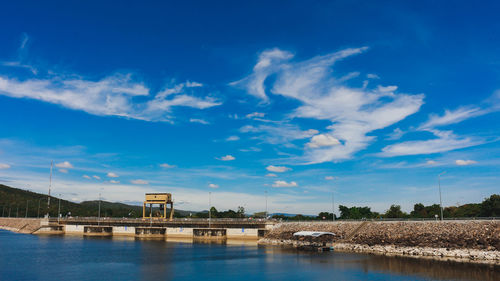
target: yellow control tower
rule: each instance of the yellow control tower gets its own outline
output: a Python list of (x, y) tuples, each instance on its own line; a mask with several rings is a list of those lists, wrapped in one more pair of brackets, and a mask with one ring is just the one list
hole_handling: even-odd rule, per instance
[[(159, 204), (160, 213), (159, 218), (164, 219), (166, 219), (167, 208), (167, 204), (171, 204), (171, 210), (169, 220), (171, 221), (173, 220), (174, 210), (172, 198), (172, 195), (169, 193), (146, 193), (145, 196), (145, 200), (143, 204), (143, 219), (147, 218), (151, 219), (153, 214), (152, 213), (153, 205)], [(146, 207), (148, 203), (149, 205), (149, 216), (146, 216)], [(163, 210), (163, 213), (160, 211)]]

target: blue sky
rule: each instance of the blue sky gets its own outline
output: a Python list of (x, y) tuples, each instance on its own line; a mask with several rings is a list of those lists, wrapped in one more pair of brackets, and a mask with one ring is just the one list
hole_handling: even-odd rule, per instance
[(437, 175), (442, 172), (443, 201), (446, 206), (481, 201), (491, 194), (500, 192), (500, 129), (498, 125), (500, 104), (500, 22), (495, 12), (500, 8), (494, 0), (480, 5), (459, 1), (383, 1), (253, 1), (249, 3), (230, 1), (184, 1), (177, 3), (84, 1), (80, 3), (12, 1), (2, 5), (0, 15), (0, 95), (0, 182), (40, 192), (47, 192), (50, 162), (55, 162), (53, 192), (69, 200), (95, 200), (101, 192), (106, 200), (136, 203), (141, 201), (145, 192), (162, 191), (172, 192), (178, 209), (207, 210), (209, 191), (216, 208), (225, 209), (243, 206), (250, 212), (264, 210), (267, 190), (269, 211), (312, 214), (331, 209), (332, 191), (337, 205), (367, 205), (378, 211), (385, 211), (393, 202), (409, 212), (415, 202), (438, 203)]

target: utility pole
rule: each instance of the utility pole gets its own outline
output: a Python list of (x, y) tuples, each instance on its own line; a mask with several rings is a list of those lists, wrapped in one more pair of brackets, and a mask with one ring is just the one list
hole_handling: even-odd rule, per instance
[(53, 161), (51, 161), (50, 173), (49, 184), (48, 198), (47, 211), (47, 218), (49, 218), (50, 214), (50, 200), (52, 177)]
[(39, 201), (37, 214), (37, 218), (39, 218), (40, 212), (40, 208), (41, 198), (39, 198)]
[(211, 192), (209, 192), (209, 228), (211, 228)]
[(60, 211), (61, 207), (61, 194), (59, 194), (59, 199), (58, 214), (58, 223), (59, 225), (61, 215)]
[(101, 193), (99, 193), (99, 197), (98, 210), (98, 225), (100, 225), (100, 217), (101, 201)]
[(268, 201), (267, 203), (268, 197), (268, 192), (266, 189), (265, 194), (265, 217), (266, 221), (268, 217)]
[(26, 201), (26, 205), (25, 218), (29, 217), (27, 216), (28, 212), (28, 204), (29, 200)]
[(438, 181), (439, 193), (440, 203), (440, 207), (441, 221), (443, 221), (443, 215), (442, 198), (441, 193), (440, 180), (440, 176), (446, 173), (446, 171), (439, 173), (438, 176)]
[(334, 204), (334, 193), (332, 190), (332, 221), (335, 221), (335, 217), (334, 212), (335, 211)]

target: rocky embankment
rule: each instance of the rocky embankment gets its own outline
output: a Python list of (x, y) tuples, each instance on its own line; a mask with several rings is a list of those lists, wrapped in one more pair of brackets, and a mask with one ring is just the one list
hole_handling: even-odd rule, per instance
[(4, 229), (16, 232), (23, 233), (32, 233), (40, 228), (41, 224), (41, 219), (37, 219), (25, 218), (27, 219), (19, 218), (0, 218), (0, 229)]
[[(297, 247), (321, 246), (325, 244), (334, 246), (336, 250), (345, 251), (407, 256), (444, 257), (467, 261), (475, 261), (500, 264), (500, 221), (449, 221), (439, 222), (431, 221), (377, 222), (373, 221), (364, 223), (360, 222), (318, 222), (282, 223), (275, 226), (259, 243), (268, 244), (291, 245)], [(336, 236), (324, 236), (316, 238), (306, 237), (294, 237), (293, 233), (299, 231), (319, 231), (334, 232)]]

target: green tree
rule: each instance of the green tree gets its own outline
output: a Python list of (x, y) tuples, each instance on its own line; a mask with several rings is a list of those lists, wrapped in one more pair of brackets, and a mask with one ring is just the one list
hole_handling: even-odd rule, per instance
[(389, 209), (386, 212), (384, 216), (387, 218), (403, 218), (407, 215), (401, 211), (401, 206), (399, 205), (391, 205)]
[(500, 195), (494, 194), (487, 198), (482, 202), (480, 210), (480, 216), (485, 217), (496, 217), (500, 216)]

